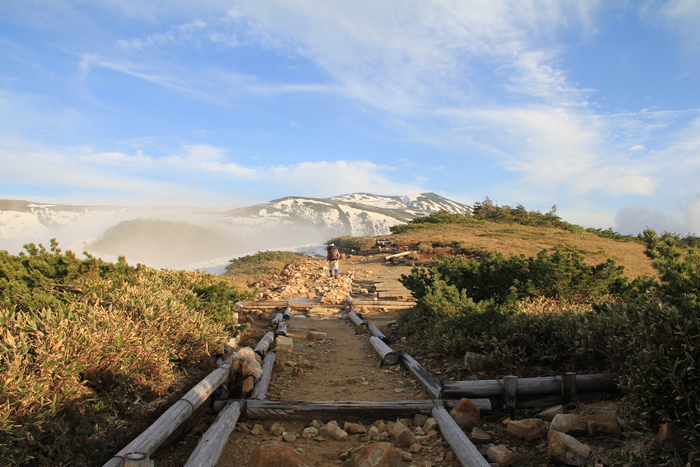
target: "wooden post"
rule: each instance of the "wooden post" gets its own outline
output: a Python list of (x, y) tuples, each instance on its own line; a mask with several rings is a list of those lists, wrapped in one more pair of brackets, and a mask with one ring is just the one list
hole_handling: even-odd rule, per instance
[(250, 396), (250, 399), (265, 399), (274, 366), (274, 364), (276, 357), (274, 353), (269, 353), (264, 357), (262, 368), (263, 372)]
[(567, 372), (562, 375), (561, 381), (562, 393), (562, 405), (577, 404), (578, 402), (578, 394), (576, 380), (576, 372)]
[(370, 342), (379, 356), (381, 357), (383, 364), (391, 366), (395, 365), (399, 363), (399, 355), (389, 347), (380, 339), (374, 336), (370, 336)]
[(291, 318), (291, 307), (289, 306), (287, 307), (286, 307), (283, 313), (283, 319), (285, 319), (286, 320)]
[(316, 418), (329, 421), (345, 416), (358, 419), (366, 418), (377, 419), (394, 419), (407, 416), (412, 416), (417, 413), (430, 414), (434, 406), (433, 401), (427, 400), (381, 401), (276, 401), (247, 399), (245, 406), (245, 418), (250, 419), (303, 419), (310, 420)]
[(274, 332), (270, 331), (265, 334), (261, 339), (256, 346), (254, 350), (262, 359), (265, 355), (269, 349), (273, 342), (275, 337)]
[(511, 410), (515, 410), (517, 401), (518, 377), (513, 375), (509, 375), (504, 377), (503, 382), (504, 383), (503, 390), (503, 405), (505, 409)]
[(199, 441), (195, 449), (190, 456), (184, 467), (216, 467), (226, 444), (237, 423), (241, 413), (241, 405), (237, 402), (230, 402), (226, 406), (219, 414), (214, 422)]
[(490, 465), (470, 440), (445, 408), (436, 404), (431, 413), (438, 423), (441, 433), (444, 438), (450, 445), (456, 456), (461, 463), (463, 467), (490, 467)]

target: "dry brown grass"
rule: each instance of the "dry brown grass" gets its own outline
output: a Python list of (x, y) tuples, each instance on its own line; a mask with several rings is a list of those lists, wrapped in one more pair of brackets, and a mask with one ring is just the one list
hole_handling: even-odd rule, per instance
[(599, 264), (611, 258), (624, 267), (627, 277), (634, 278), (642, 275), (655, 276), (655, 272), (648, 257), (644, 253), (645, 245), (634, 241), (623, 241), (601, 237), (588, 232), (574, 233), (557, 228), (535, 227), (512, 224), (504, 224), (486, 221), (476, 221), (468, 224), (443, 224), (412, 230), (390, 236), (398, 246), (409, 247), (424, 243), (443, 242), (441, 243), (460, 242), (462, 247), (476, 251), (498, 251), (506, 255), (519, 254), (533, 256), (543, 249), (549, 249), (559, 245), (573, 246), (581, 251), (590, 264)]

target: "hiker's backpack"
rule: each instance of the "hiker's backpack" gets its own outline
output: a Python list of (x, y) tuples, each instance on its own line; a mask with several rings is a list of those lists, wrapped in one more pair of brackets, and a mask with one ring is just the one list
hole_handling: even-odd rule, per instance
[(331, 248), (328, 253), (328, 259), (332, 261), (340, 259), (339, 258), (339, 252), (337, 248)]

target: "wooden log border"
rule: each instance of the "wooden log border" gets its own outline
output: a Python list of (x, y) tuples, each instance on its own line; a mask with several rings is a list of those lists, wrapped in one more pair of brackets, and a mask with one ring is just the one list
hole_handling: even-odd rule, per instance
[(431, 412), (432, 416), (436, 419), (441, 433), (443, 437), (450, 445), (456, 456), (464, 467), (491, 467), (488, 461), (480, 454), (478, 450), (465, 434), (461, 427), (459, 427), (447, 410), (442, 406), (436, 403)]
[(238, 420), (241, 414), (241, 407), (240, 403), (231, 401), (227, 404), (219, 414), (214, 422), (199, 441), (195, 449), (189, 457), (185, 467), (216, 467), (226, 444), (231, 434), (235, 428)]
[(370, 336), (370, 342), (373, 347), (375, 351), (380, 357), (384, 365), (393, 366), (398, 364), (400, 360), (398, 353), (394, 351), (380, 339), (375, 336)]
[(129, 453), (142, 453), (150, 456), (168, 437), (172, 435), (183, 422), (188, 419), (201, 404), (222, 384), (228, 380), (231, 363), (226, 363), (212, 372), (203, 380), (195, 386), (165, 412), (148, 428), (140, 435), (120, 451), (103, 466), (106, 467), (122, 467), (125, 455)]
[(246, 399), (245, 404), (245, 418), (261, 420), (268, 419), (312, 419), (331, 420), (343, 416), (353, 417), (359, 419), (365, 418), (376, 419), (386, 418), (391, 419), (404, 416), (411, 416), (417, 413), (430, 414), (435, 405), (431, 400), (377, 401), (275, 401)]
[[(504, 380), (477, 380), (475, 381), (450, 381), (443, 384), (442, 398), (454, 398), (470, 397), (504, 398)], [(611, 373), (603, 374), (577, 375), (573, 380), (570, 375), (565, 378), (568, 387), (567, 391), (574, 391), (579, 395), (585, 392), (611, 391), (617, 389), (616, 382), (618, 375)], [(524, 378), (517, 380), (517, 396), (536, 396), (556, 394), (562, 395), (562, 376), (552, 376), (550, 377)]]

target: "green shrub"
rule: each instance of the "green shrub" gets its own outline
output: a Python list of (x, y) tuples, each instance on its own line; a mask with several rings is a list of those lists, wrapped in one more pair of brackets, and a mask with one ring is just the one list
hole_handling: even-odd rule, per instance
[(131, 267), (121, 257), (116, 264), (104, 262), (89, 255), (80, 260), (71, 252), (62, 253), (53, 240), (50, 250), (30, 243), (19, 256), (0, 251), (0, 453), (5, 464), (48, 466), (76, 463), (79, 458), (104, 451), (116, 451), (125, 440), (117, 436), (126, 422), (145, 418), (173, 389), (181, 378), (210, 370), (211, 355), (236, 331), (230, 320), (230, 308), (234, 300), (251, 296), (229, 287), (229, 279), (198, 272), (159, 270), (142, 266)]
[(406, 276), (400, 281), (413, 292), (416, 297), (421, 300), (432, 280), (441, 279), (460, 290), (464, 290), (469, 297), (476, 301), (493, 300), (497, 303), (504, 303), (528, 297), (571, 298), (583, 299), (626, 290), (629, 285), (623, 274), (623, 269), (612, 260), (593, 266), (586, 264), (581, 253), (571, 248), (559, 246), (552, 251), (543, 250), (535, 257), (529, 257), (513, 255), (507, 258), (498, 252), (489, 252), (479, 261), (458, 256), (437, 262), (426, 269), (414, 268), (410, 276)]
[(369, 237), (342, 236), (341, 237), (337, 237), (330, 240), (326, 243), (332, 243), (337, 247), (346, 249), (359, 251), (369, 249), (375, 246), (376, 239)]

